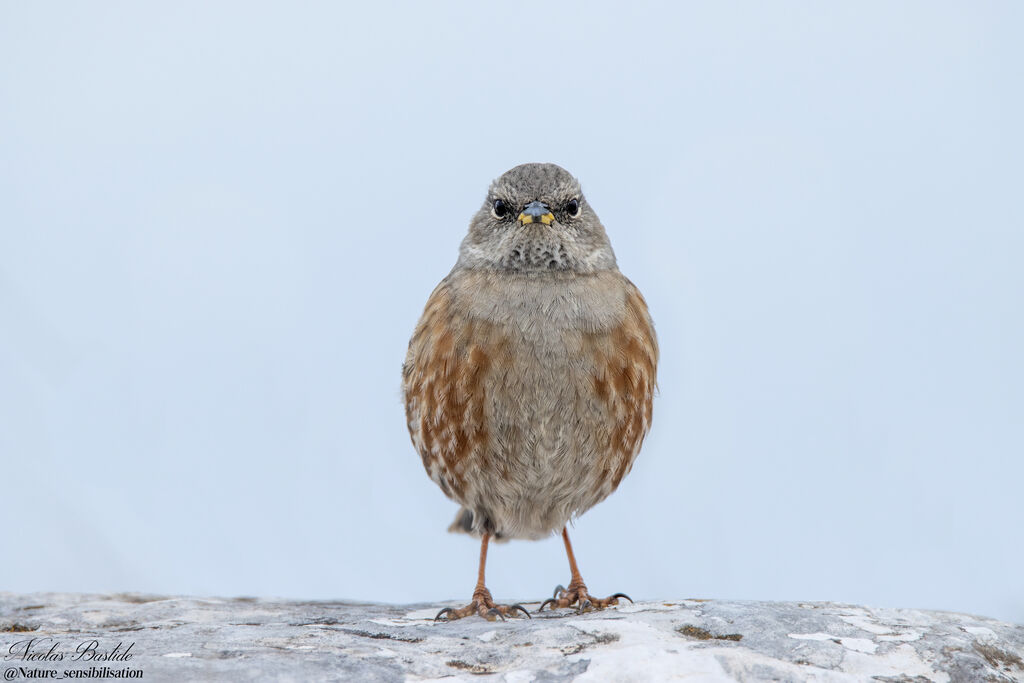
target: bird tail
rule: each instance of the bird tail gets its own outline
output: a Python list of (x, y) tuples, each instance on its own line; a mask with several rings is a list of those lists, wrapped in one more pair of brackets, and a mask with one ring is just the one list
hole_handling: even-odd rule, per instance
[[(447, 530), (452, 533), (464, 533), (477, 538), (482, 537), (482, 530), (478, 528), (474, 528), (474, 522), (477, 521), (472, 510), (462, 507), (456, 515), (452, 523)], [(491, 540), (498, 543), (503, 543), (509, 541), (508, 537), (499, 532), (491, 532)], [(485, 527), (490, 525), (484, 520)]]
[(472, 511), (464, 507), (458, 511), (452, 524), (448, 527), (448, 531), (452, 533), (464, 533), (477, 536), (480, 534), (473, 530), (474, 515)]

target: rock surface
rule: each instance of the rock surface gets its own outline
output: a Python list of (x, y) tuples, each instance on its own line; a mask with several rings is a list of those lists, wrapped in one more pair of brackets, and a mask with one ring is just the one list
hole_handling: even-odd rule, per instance
[(683, 600), (638, 603), (582, 614), (566, 609), (498, 623), (471, 618), (447, 624), (431, 621), (442, 604), (392, 605), (250, 599), (209, 599), (137, 595), (19, 594), (0, 593), (0, 670), (6, 681), (36, 678), (32, 672), (93, 670), (92, 677), (139, 676), (148, 681), (357, 680), (477, 680), (481, 677), (506, 681), (660, 680), (678, 678), (703, 681), (1024, 681), (1024, 627), (975, 616), (902, 609), (877, 609), (829, 603), (774, 603)]

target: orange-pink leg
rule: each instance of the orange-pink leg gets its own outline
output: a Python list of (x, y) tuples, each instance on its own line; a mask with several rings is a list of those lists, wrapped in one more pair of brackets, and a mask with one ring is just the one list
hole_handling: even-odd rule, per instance
[(568, 534), (567, 528), (563, 528), (562, 535), (571, 571), (571, 578), (568, 590), (560, 585), (556, 587), (553, 597), (544, 601), (537, 611), (541, 611), (550, 604), (554, 608), (564, 608), (576, 605), (578, 613), (591, 609), (601, 609), (618, 603), (619, 598), (624, 598), (633, 602), (625, 593), (617, 593), (606, 598), (595, 598), (589, 595), (587, 588), (579, 571)]
[(482, 538), (478, 574), (478, 580), (470, 604), (460, 609), (446, 608), (442, 609), (435, 618), (436, 622), (443, 617), (448, 621), (462, 618), (475, 613), (491, 622), (498, 619), (504, 620), (506, 616), (516, 616), (517, 612), (521, 612), (529, 618), (529, 612), (519, 604), (509, 605), (497, 605), (485, 585), (485, 567), (490, 534), (484, 534)]

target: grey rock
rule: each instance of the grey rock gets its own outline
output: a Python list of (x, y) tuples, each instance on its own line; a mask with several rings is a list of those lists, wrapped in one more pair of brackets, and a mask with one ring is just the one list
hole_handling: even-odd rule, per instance
[(475, 617), (451, 623), (432, 621), (441, 604), (395, 605), (240, 598), (224, 599), (138, 595), (22, 594), (0, 593), (0, 674), (7, 680), (26, 680), (32, 671), (97, 669), (96, 673), (143, 672), (145, 681), (311, 681), (480, 680), (512, 681), (661, 680), (680, 678), (702, 681), (1024, 681), (1024, 627), (963, 614), (905, 609), (881, 609), (831, 603), (785, 603), (677, 600), (627, 604), (581, 615), (572, 610), (534, 613), (534, 618), (491, 623)]

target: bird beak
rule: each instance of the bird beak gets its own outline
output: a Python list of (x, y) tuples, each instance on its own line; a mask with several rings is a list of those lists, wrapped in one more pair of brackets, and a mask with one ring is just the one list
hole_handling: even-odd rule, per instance
[(546, 225), (551, 224), (555, 218), (547, 204), (539, 201), (533, 201), (525, 206), (523, 210), (518, 217), (519, 222), (525, 225), (538, 221)]

